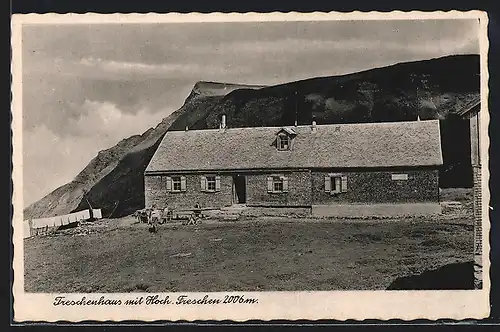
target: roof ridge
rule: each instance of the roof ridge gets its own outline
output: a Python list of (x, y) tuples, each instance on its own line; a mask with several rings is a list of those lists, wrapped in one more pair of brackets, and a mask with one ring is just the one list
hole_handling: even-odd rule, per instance
[[(423, 123), (434, 122), (438, 122), (438, 119), (426, 119), (428, 120), (412, 121), (401, 121), (379, 122), (366, 122), (348, 123), (326, 124), (316, 124), (316, 127), (331, 127), (340, 126), (344, 127), (355, 126), (385, 126), (389, 125), (393, 126), (413, 124), (417, 125)], [(308, 128), (312, 126), (312, 123), (307, 125), (297, 125), (265, 126), (243, 127), (231, 127), (223, 129), (217, 128), (198, 129), (178, 130), (166, 131), (172, 133), (201, 132), (222, 131), (245, 130), (265, 129), (269, 129), (298, 128)]]

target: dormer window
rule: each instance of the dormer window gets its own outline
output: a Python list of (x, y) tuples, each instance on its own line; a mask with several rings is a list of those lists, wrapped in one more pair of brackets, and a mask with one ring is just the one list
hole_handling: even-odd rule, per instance
[(277, 135), (276, 140), (276, 147), (278, 151), (286, 151), (291, 149), (292, 143), (293, 138), (296, 136), (296, 132), (293, 129), (284, 127), (275, 135)]
[(278, 135), (278, 142), (277, 140), (278, 146), (278, 150), (289, 150), (290, 144), (290, 138), (285, 134), (282, 134)]

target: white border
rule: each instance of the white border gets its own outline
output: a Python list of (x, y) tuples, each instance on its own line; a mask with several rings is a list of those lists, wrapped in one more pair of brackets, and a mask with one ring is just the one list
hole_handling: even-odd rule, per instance
[(17, 23), (42, 24), (89, 24), (108, 23), (121, 24), (144, 23), (179, 23), (222, 22), (271, 22), (276, 21), (280, 22), (285, 21), (328, 21), (335, 20), (339, 21), (360, 20), (406, 20), (410, 19), (414, 20), (433, 19), (470, 19), (479, 18), (488, 20), (485, 12), (477, 11), (472, 11), (464, 12), (453, 10), (446, 12), (437, 11), (433, 12), (412, 11), (412, 12), (393, 11), (389, 13), (379, 12), (366, 12), (354, 11), (349, 13), (331, 12), (314, 12), (310, 13), (288, 12), (257, 13), (253, 12), (243, 13), (222, 13), (218, 12), (210, 13), (169, 13), (161, 14), (155, 13), (113, 14), (99, 14), (95, 13), (77, 14), (72, 13), (66, 14), (58, 14), (54, 13), (46, 14), (13, 14), (13, 24)]
[[(32, 14), (12, 16), (12, 67), (13, 81), (12, 85), (13, 170), (14, 187), (13, 192), (14, 215), (13, 219), (14, 231), (13, 235), (14, 249), (13, 267), (15, 275), (13, 288), (14, 298), (14, 318), (15, 322), (32, 321), (54, 322), (60, 320), (75, 322), (86, 320), (108, 321), (133, 320), (149, 321), (158, 320), (231, 320), (235, 321), (284, 319), (291, 320), (304, 319), (311, 320), (324, 319), (347, 320), (379, 319), (383, 320), (396, 318), (404, 320), (425, 319), (433, 320), (445, 318), (454, 319), (483, 318), (489, 316), (489, 232), (490, 228), (488, 211), (489, 195), (488, 149), (489, 145), (488, 128), (489, 120), (487, 98), (488, 81), (487, 58), (488, 45), (487, 30), (488, 17), (486, 13), (478, 11), (461, 12), (457, 11), (441, 12), (406, 12), (396, 11), (388, 13), (372, 12), (332, 13), (260, 13), (202, 14), (198, 13), (140, 14)], [(138, 296), (146, 296), (151, 294), (25, 294), (23, 289), (24, 277), (22, 223), (22, 185), (22, 74), (21, 27), (25, 24), (79, 24), (104, 23), (108, 24), (153, 23), (227, 22), (283, 21), (364, 20), (452, 19), (473, 19), (480, 19), (481, 89), (481, 142), (483, 197), (483, 290), (459, 291), (342, 291), (320, 292), (241, 292), (244, 296), (258, 298), (259, 303), (255, 305), (182, 306), (90, 307), (54, 307), (52, 303), (55, 295), (63, 295), (76, 300), (82, 297), (97, 298), (104, 295), (108, 298), (132, 299)], [(228, 293), (207, 293), (212, 297), (222, 296)], [(191, 296), (204, 296), (200, 293), (184, 293)], [(180, 293), (164, 294), (176, 298)]]

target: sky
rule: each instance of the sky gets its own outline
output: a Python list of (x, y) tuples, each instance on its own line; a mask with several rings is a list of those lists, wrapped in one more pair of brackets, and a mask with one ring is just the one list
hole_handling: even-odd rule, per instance
[(271, 85), (319, 76), (339, 75), (402, 62), (427, 59), (456, 54), (479, 54), (478, 20), (400, 20), (396, 21), (353, 21), (202, 23), (24, 25), (22, 31), (23, 164), (24, 206), (29, 205), (75, 177), (99, 151), (111, 147), (123, 139), (155, 126), (165, 117), (180, 107), (197, 81), (207, 81)]

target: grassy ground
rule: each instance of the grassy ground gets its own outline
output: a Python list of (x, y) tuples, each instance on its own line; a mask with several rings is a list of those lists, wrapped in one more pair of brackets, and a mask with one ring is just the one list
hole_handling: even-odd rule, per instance
[(199, 291), (342, 290), (385, 289), (397, 277), (414, 274), (455, 262), (472, 261), (473, 235), (472, 221), (469, 214), (450, 214), (442, 218), (411, 218), (399, 220), (288, 220), (281, 218), (263, 218), (249, 222), (222, 223), (218, 222), (194, 226), (164, 225), (157, 234), (149, 233), (145, 225), (133, 224), (132, 219), (104, 220), (87, 227), (87, 232), (31, 238), (25, 240), (25, 288), (27, 292), (64, 292)]

